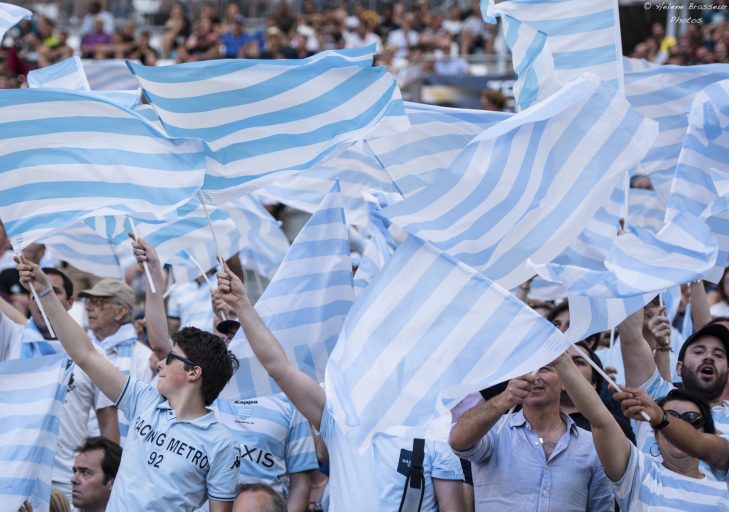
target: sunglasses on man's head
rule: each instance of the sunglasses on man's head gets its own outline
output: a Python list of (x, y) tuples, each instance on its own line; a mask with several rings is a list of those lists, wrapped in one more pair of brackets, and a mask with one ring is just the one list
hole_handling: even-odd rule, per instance
[(674, 410), (666, 409), (665, 412), (669, 415), (680, 419), (687, 422), (692, 425), (695, 429), (700, 430), (704, 425), (704, 418), (699, 412), (689, 411), (681, 414)]
[(169, 365), (176, 359), (188, 365), (193, 366), (200, 366), (195, 363), (189, 359), (182, 356), (171, 351), (166, 355), (165, 361), (166, 365)]

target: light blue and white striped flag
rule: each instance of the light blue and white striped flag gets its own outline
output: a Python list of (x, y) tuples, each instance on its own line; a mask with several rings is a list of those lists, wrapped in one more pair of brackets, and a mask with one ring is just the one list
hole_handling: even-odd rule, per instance
[[(280, 342), (290, 361), (302, 371), (319, 382), (323, 382), (325, 365), (337, 339), (345, 318), (354, 300), (353, 293), (352, 270), (347, 232), (339, 187), (336, 183), (334, 188), (297, 236), (283, 262), (255, 306), (263, 321)], [(280, 390), (256, 358), (240, 329), (229, 347), (242, 364), (221, 395), (224, 400), (275, 394)]]
[(532, 276), (533, 272), (526, 264), (528, 257), (537, 262), (548, 262), (565, 250), (585, 228), (626, 174), (645, 154), (656, 136), (657, 128), (654, 123), (635, 112), (616, 89), (593, 76), (575, 80), (544, 101), (490, 128), (473, 140), (454, 162), (449, 170), (420, 192), (384, 210), (384, 214), (395, 224), (446, 251), (507, 289), (512, 289)]
[(14, 247), (20, 249), (27, 244), (92, 215), (124, 214), (142, 218), (159, 218), (188, 201), (199, 189), (205, 175), (205, 154), (201, 143), (197, 140), (170, 138), (130, 111), (84, 92), (53, 89), (22, 89), (0, 91), (0, 139), (3, 143), (0, 153), (0, 216)]
[(408, 237), (351, 309), (326, 369), (326, 396), (338, 425), (357, 446), (365, 450), (374, 434), (381, 432), (404, 437), (424, 437), (446, 441), (450, 428), (450, 409), (469, 393), (537, 369), (558, 357), (570, 344), (553, 325), (508, 292), (467, 266), (415, 237)]
[(14, 26), (22, 19), (30, 19), (34, 13), (22, 7), (16, 5), (5, 3), (0, 3), (0, 44), (4, 36), (7, 31)]
[(0, 462), (0, 504), (3, 511), (17, 511), (25, 500), (29, 500), (35, 511), (48, 512), (50, 504), (51, 481), (59, 429), (58, 415), (62, 409), (67, 387), (67, 381), (71, 371), (66, 371), (67, 359), (64, 353), (29, 359), (18, 359), (0, 363)]
[(659, 134), (653, 146), (641, 163), (638, 172), (649, 176), (655, 188), (663, 198), (668, 198), (679, 155), (688, 127), (688, 116), (693, 101), (697, 94), (710, 85), (719, 81), (729, 79), (729, 64), (712, 64), (710, 65), (684, 66), (666, 65), (625, 74), (625, 94), (631, 105), (641, 114), (659, 123)]
[(107, 91), (136, 90), (139, 86), (136, 79), (124, 60), (118, 59), (99, 60), (91, 59), (84, 59), (83, 65), (91, 90)]
[(675, 176), (671, 184), (666, 220), (683, 211), (688, 211), (708, 223), (719, 244), (720, 252), (715, 268), (704, 277), (716, 283), (721, 277), (729, 255), (729, 163), (727, 159), (729, 152), (729, 80), (723, 80), (707, 87), (696, 95), (689, 114), (687, 131), (678, 159)]
[(90, 88), (81, 60), (78, 56), (74, 56), (52, 65), (30, 71), (27, 78), (29, 88), (56, 88), (72, 90), (90, 90)]
[(511, 117), (510, 113), (491, 112), (443, 107), (413, 103), (404, 103), (411, 126), (408, 130), (394, 137), (390, 136), (369, 138), (366, 143), (379, 163), (387, 172), (403, 196), (407, 197), (428, 185), (447, 170), (456, 158), (474, 137), (495, 124)]
[(637, 58), (623, 57), (623, 64), (624, 72), (626, 73), (644, 70), (654, 68), (659, 66), (659, 64), (654, 63), (642, 58)]
[(163, 67), (147, 67), (129, 62), (129, 67), (135, 74), (168, 133), (172, 135), (197, 137), (206, 142), (209, 150), (208, 172), (204, 188), (219, 204), (270, 182), (272, 173), (307, 169), (322, 161), (325, 156), (373, 133), (383, 135), (405, 130), (408, 125), (399, 90), (394, 78), (384, 68), (371, 66), (373, 46), (363, 49), (322, 52), (303, 60), (255, 60), (235, 59), (199, 62)]
[(666, 201), (654, 190), (630, 188), (628, 195), (628, 212), (627, 223), (631, 225), (650, 229), (657, 232), (663, 227), (665, 218), (666, 208)]
[(391, 223), (382, 216), (381, 208), (388, 204), (386, 197), (382, 195), (373, 195), (368, 202), (369, 208), (369, 218), (368, 231), (371, 237), (366, 247), (354, 277), (355, 297), (356, 299), (385, 265), (400, 244), (389, 231)]
[[(522, 106), (528, 106), (550, 94), (550, 90), (544, 91), (543, 87), (554, 89), (587, 72), (593, 73), (622, 91), (623, 87), (623, 60), (617, 0), (598, 1), (590, 0), (511, 0), (495, 5), (496, 16), (501, 16), (504, 23), (505, 39), (512, 51), (515, 69), (519, 75), (521, 93), (517, 101)], [(549, 77), (553, 73), (554, 81)]]

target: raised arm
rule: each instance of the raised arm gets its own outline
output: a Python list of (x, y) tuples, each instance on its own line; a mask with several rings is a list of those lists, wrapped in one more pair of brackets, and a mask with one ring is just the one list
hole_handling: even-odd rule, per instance
[(512, 379), (504, 391), (486, 402), (467, 411), (452, 428), (449, 438), (449, 444), (454, 450), (462, 452), (474, 447), (479, 440), (486, 435), (497, 422), (510, 408), (523, 403), (531, 390), (534, 378), (530, 374), (518, 378)]
[[(710, 322), (712, 318), (710, 312), (710, 307), (703, 281), (700, 280), (690, 283), (689, 288), (690, 294), (691, 312), (694, 331), (695, 332), (702, 328)], [(682, 333), (686, 336), (690, 335), (692, 333)]]
[(22, 325), (26, 324), (27, 318), (19, 310), (10, 303), (4, 299), (5, 298), (0, 297), (0, 317), (5, 316), (9, 320), (17, 324)]
[(279, 342), (263, 322), (253, 307), (247, 296), (242, 282), (236, 275), (229, 271), (226, 264), (223, 271), (218, 274), (218, 294), (228, 305), (236, 311), (240, 323), (254, 353), (269, 374), (295, 406), (313, 426), (319, 430), (325, 402), (325, 394), (320, 385), (289, 362), (283, 349)]
[(642, 333), (644, 312), (642, 308), (637, 311), (625, 319), (618, 327), (622, 357), (624, 365), (626, 384), (632, 387), (637, 387), (642, 385), (647, 382), (657, 369), (651, 348), (644, 338)]
[(151, 286), (146, 286), (145, 315), (147, 332), (151, 348), (159, 360), (163, 360), (172, 349), (173, 344), (169, 335), (167, 320), (163, 298), (164, 288), (164, 276), (159, 258), (153, 247), (142, 238), (136, 239), (131, 235), (129, 236), (134, 240), (133, 247), (135, 256), (140, 265), (146, 261), (156, 288), (156, 293), (151, 292)]
[(563, 386), (574, 405), (583, 414), (590, 424), (594, 443), (598, 456), (603, 466), (605, 473), (610, 480), (617, 481), (625, 474), (630, 457), (630, 442), (626, 437), (619, 425), (602, 401), (592, 385), (579, 371), (569, 355), (565, 352), (557, 361), (554, 366), (558, 373)]
[(97, 351), (86, 334), (67, 312), (51, 288), (45, 275), (38, 266), (22, 257), (16, 256), (15, 260), (20, 274), (20, 281), (28, 290), (33, 286), (40, 298), (40, 303), (44, 309), (51, 325), (63, 347), (71, 358), (92, 380), (107, 397), (112, 400), (117, 400), (126, 381), (126, 377), (104, 357)]
[(661, 433), (674, 445), (689, 455), (704, 461), (713, 467), (722, 470), (729, 469), (729, 442), (718, 436), (697, 430), (687, 422), (669, 415), (664, 414), (664, 410), (640, 388), (626, 388), (614, 394), (614, 399), (620, 402), (626, 417), (639, 421), (646, 421), (641, 415), (641, 411), (645, 411), (651, 419), (650, 424), (655, 427), (667, 417), (668, 425), (661, 429)]
[(662, 378), (670, 382), (671, 380), (670, 356), (671, 348), (671, 325), (668, 319), (665, 307), (661, 307), (655, 316), (649, 320), (648, 326), (656, 342), (656, 346), (654, 356), (654, 361)]

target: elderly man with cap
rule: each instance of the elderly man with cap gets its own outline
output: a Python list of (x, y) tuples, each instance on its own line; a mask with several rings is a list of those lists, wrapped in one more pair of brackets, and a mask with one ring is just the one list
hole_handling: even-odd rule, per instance
[[(79, 292), (79, 298), (85, 299), (85, 308), (88, 320), (89, 336), (101, 351), (121, 372), (146, 384), (150, 383), (153, 375), (149, 365), (150, 349), (137, 341), (137, 335), (132, 322), (132, 315), (135, 299), (134, 292), (131, 287), (119, 280), (107, 278), (100, 281), (90, 289)], [(119, 411), (119, 423), (122, 442), (128, 429), (128, 421)]]
[[(722, 402), (721, 397), (728, 375), (727, 355), (729, 351), (729, 329), (719, 324), (709, 324), (691, 335), (681, 346), (676, 365), (676, 371), (683, 381), (683, 389), (707, 401), (712, 407), (712, 413), (717, 433), (729, 434), (729, 402)], [(675, 386), (660, 376), (656, 366), (651, 348), (643, 336), (643, 310), (641, 309), (626, 319), (619, 327), (622, 355), (625, 368), (626, 386), (631, 387), (640, 387), (654, 400), (667, 395)], [(653, 432), (648, 423), (638, 422), (636, 433), (637, 446), (643, 451), (658, 459)]]

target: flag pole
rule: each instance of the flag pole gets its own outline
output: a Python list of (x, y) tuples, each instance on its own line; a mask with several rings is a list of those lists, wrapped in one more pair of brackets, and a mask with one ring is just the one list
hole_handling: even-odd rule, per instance
[[(56, 338), (55, 332), (53, 330), (50, 322), (38, 295), (31, 282), (29, 288), (31, 293), (40, 311), (49, 333), (52, 338)], [(15, 255), (19, 258), (21, 257), (21, 253), (16, 250)]]
[[(190, 259), (197, 267), (201, 273), (207, 284), (212, 294), (215, 292), (215, 289), (211, 282), (207, 276), (206, 272), (199, 263), (189, 251), (186, 252)], [(225, 313), (221, 311), (220, 313), (223, 320), (227, 320)]]
[(224, 270), (224, 261), (222, 255), (221, 247), (218, 241), (207, 206), (204, 196), (201, 190), (198, 191), (198, 196), (202, 205), (213, 239), (216, 249), (218, 258), (220, 265), (221, 271)]
[[(146, 261), (143, 261), (142, 263), (152, 294), (157, 294), (156, 289), (152, 279), (150, 270)], [(139, 237), (134, 220), (130, 217), (128, 218), (136, 241)]]

